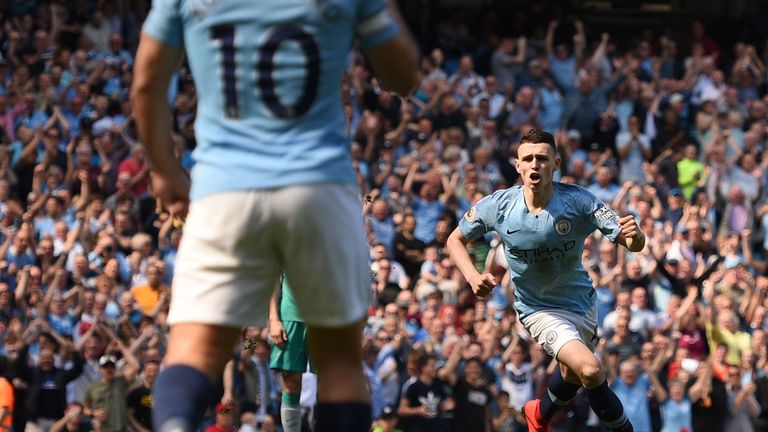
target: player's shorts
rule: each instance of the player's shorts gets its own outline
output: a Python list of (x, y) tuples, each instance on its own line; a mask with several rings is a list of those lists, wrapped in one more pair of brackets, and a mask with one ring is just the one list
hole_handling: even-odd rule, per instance
[(595, 304), (587, 314), (580, 314), (560, 309), (548, 309), (535, 312), (524, 318), (521, 322), (537, 343), (541, 344), (549, 355), (556, 358), (559, 351), (568, 341), (577, 340), (583, 342), (593, 353), (598, 342), (597, 329), (597, 308)]
[(313, 374), (316, 372), (309, 358), (309, 354), (307, 348), (307, 330), (306, 326), (303, 322), (293, 321), (284, 321), (283, 325), (286, 331), (287, 337), (287, 341), (284, 349), (279, 348), (276, 344), (272, 346), (270, 360), (270, 368), (278, 370), (304, 373), (307, 369), (308, 363)]
[(269, 300), (283, 268), (302, 317), (309, 326), (334, 327), (349, 325), (366, 317), (370, 295), (370, 275), (367, 246), (362, 214), (362, 202), (356, 185), (338, 184), (312, 184), (265, 190), (234, 191), (206, 196), (191, 203), (176, 263), (168, 322), (172, 324), (187, 322), (239, 327), (250, 325), (264, 326), (267, 317)]

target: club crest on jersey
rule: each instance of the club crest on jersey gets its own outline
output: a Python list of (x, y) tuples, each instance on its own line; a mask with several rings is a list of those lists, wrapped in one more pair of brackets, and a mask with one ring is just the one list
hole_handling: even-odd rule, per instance
[(474, 221), (476, 216), (475, 207), (473, 206), (466, 212), (464, 217), (468, 222), (472, 222)]
[(558, 336), (556, 331), (555, 330), (551, 330), (545, 335), (545, 340), (547, 344), (551, 345), (556, 341)]
[(597, 210), (594, 214), (595, 218), (599, 220), (605, 221), (609, 221), (615, 217), (615, 213), (611, 209), (606, 206), (603, 206), (603, 207)]
[(572, 228), (572, 224), (570, 220), (566, 219), (563, 219), (556, 222), (554, 226), (555, 232), (559, 235), (563, 236), (567, 235), (571, 232)]

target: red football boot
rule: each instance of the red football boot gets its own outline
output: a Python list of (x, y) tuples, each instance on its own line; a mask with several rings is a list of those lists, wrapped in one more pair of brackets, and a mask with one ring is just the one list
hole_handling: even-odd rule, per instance
[(552, 429), (548, 421), (544, 421), (541, 416), (539, 407), (540, 403), (539, 399), (527, 401), (523, 409), (523, 414), (526, 419), (529, 432), (551, 432)]

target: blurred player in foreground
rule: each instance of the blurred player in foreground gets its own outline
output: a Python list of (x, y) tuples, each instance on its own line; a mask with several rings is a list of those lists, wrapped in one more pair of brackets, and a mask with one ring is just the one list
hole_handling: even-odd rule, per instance
[[(369, 279), (366, 244), (359, 195), (344, 126), (340, 76), (354, 39), (359, 43), (382, 87), (406, 96), (418, 83), (418, 51), (392, 2), (388, 7), (383, 0), (285, 1), (155, 0), (146, 20), (136, 58), (132, 94), (140, 138), (152, 163), (153, 189), (175, 216), (187, 217), (176, 266), (169, 320), (171, 327), (168, 351), (154, 390), (153, 430), (160, 432), (196, 430), (242, 328), (266, 321), (269, 298), (283, 268), (294, 290), (296, 301), (309, 329), (309, 350), (319, 373), (317, 431), (369, 431), (371, 419), (370, 401), (363, 377), (360, 333), (367, 308)], [(166, 97), (169, 81), (185, 50), (199, 97), (195, 127), (196, 145), (191, 183), (175, 157), (171, 137), (170, 114)]]

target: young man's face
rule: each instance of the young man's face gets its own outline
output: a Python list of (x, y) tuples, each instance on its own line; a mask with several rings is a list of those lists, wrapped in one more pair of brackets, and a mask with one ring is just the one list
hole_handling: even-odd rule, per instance
[(556, 155), (553, 147), (546, 143), (522, 143), (518, 148), (518, 157), (515, 162), (516, 168), (522, 179), (525, 186), (535, 191), (542, 190), (550, 185), (552, 182), (554, 171), (560, 168), (560, 159)]

